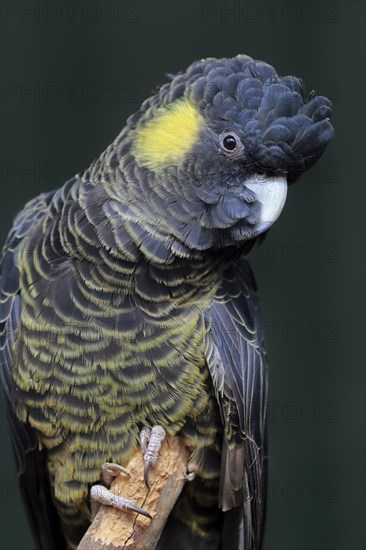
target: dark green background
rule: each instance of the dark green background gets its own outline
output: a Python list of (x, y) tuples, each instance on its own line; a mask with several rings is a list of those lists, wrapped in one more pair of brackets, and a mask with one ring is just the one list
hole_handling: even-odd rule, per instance
[[(208, 56), (232, 56), (240, 52), (272, 63), (280, 73), (301, 75), (308, 91), (312, 89), (333, 99), (336, 137), (317, 167), (290, 190), (286, 208), (262, 248), (253, 255), (253, 264), (260, 289), (270, 365), (269, 423), (270, 433), (270, 472), (268, 517), (264, 550), (360, 550), (365, 548), (364, 419), (364, 277), (364, 224), (365, 84), (364, 3), (350, 1), (176, 2), (76, 1), (72, 5), (61, 1), (24, 1), (8, 2), (2, 1), (2, 87), (1, 242), (5, 237), (14, 215), (28, 199), (40, 192), (59, 186), (71, 175), (88, 165), (115, 137), (127, 117), (154, 88), (165, 80), (164, 73), (183, 69), (195, 59)], [(1, 550), (32, 550), (33, 546), (19, 498), (7, 433), (3, 426), (1, 438)]]

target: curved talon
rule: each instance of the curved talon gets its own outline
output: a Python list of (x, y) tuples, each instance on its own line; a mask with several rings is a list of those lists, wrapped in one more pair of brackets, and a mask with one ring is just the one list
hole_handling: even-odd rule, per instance
[(132, 511), (142, 515), (152, 520), (152, 516), (148, 512), (141, 508), (137, 506), (131, 501), (127, 499), (120, 496), (115, 495), (105, 487), (100, 485), (94, 485), (90, 491), (90, 495), (93, 501), (94, 501), (107, 506), (111, 506), (123, 511)]
[(194, 472), (189, 472), (184, 475), (184, 479), (188, 482), (189, 482), (193, 481), (196, 477), (196, 473)]
[(146, 460), (144, 462), (144, 482), (147, 488), (150, 489), (149, 480), (149, 472), (152, 465), (150, 461)]
[(184, 477), (186, 481), (190, 482), (194, 480), (196, 476), (198, 468), (197, 463), (193, 461), (190, 461), (187, 465), (187, 471)]
[(142, 452), (144, 453), (146, 452), (151, 433), (151, 432), (150, 428), (146, 427), (143, 427), (140, 433), (140, 444)]
[(101, 478), (104, 483), (109, 487), (111, 484), (113, 479), (122, 473), (127, 474), (130, 478), (130, 475), (127, 469), (115, 463), (108, 463), (108, 462), (102, 465), (102, 473)]
[(102, 469), (110, 474), (115, 476), (119, 475), (120, 472), (124, 473), (130, 477), (129, 471), (125, 468), (119, 465), (120, 464), (106, 462), (102, 465)]
[(131, 511), (133, 511), (146, 517), (150, 519), (152, 519), (152, 516), (148, 512), (141, 508), (135, 505), (130, 501), (128, 499), (124, 499), (126, 502), (126, 510)]

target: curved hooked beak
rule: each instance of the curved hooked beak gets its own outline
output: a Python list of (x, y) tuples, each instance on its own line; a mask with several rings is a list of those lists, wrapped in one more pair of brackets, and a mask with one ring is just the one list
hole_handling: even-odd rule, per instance
[(286, 177), (282, 176), (274, 177), (270, 177), (263, 175), (255, 175), (252, 177), (245, 181), (244, 185), (249, 189), (255, 193), (257, 201), (261, 204), (260, 216), (258, 222), (255, 227), (254, 235), (257, 235), (267, 230), (278, 218), (284, 206), (287, 195), (287, 182)]

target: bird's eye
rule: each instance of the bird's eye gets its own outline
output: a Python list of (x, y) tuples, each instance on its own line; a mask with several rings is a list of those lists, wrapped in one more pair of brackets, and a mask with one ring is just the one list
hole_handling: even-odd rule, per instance
[(239, 137), (234, 133), (232, 132), (226, 132), (220, 136), (221, 145), (223, 150), (227, 153), (236, 153), (241, 151), (243, 147)]
[(237, 144), (236, 139), (233, 135), (226, 135), (223, 140), (223, 144), (224, 148), (230, 151), (234, 150)]

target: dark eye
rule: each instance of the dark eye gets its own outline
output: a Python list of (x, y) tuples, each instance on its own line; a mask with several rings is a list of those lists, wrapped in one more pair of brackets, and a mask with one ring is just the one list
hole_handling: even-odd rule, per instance
[(239, 137), (234, 133), (232, 132), (226, 132), (220, 136), (221, 138), (221, 145), (224, 151), (228, 153), (240, 153), (243, 148), (242, 144)]
[(225, 136), (223, 140), (223, 144), (224, 148), (230, 151), (234, 150), (237, 144), (236, 139), (234, 136), (229, 134), (230, 135)]

